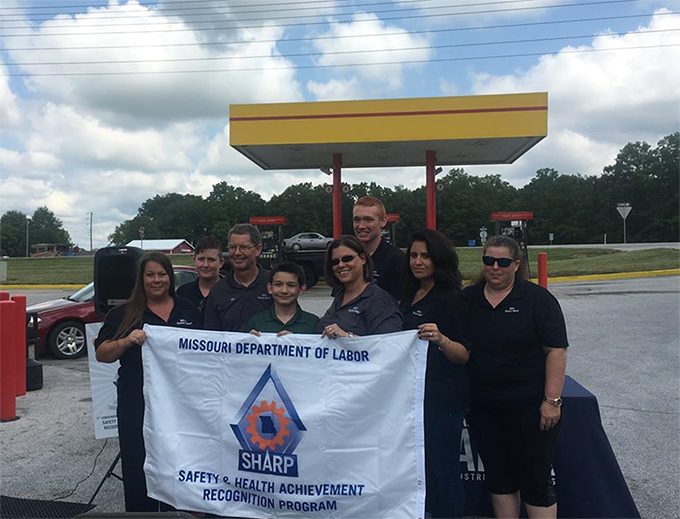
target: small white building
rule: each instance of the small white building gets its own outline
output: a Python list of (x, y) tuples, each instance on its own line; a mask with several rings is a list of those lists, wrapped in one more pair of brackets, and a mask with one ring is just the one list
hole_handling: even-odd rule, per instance
[(155, 251), (167, 254), (194, 254), (194, 247), (184, 239), (152, 239), (148, 240), (133, 240), (126, 244), (126, 246), (142, 248), (146, 251)]

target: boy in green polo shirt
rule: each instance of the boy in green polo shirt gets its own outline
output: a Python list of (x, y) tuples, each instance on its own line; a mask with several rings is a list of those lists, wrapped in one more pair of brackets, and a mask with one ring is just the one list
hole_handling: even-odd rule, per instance
[(302, 334), (313, 334), (319, 318), (315, 315), (302, 310), (298, 303), (298, 298), (306, 289), (304, 273), (303, 268), (294, 263), (288, 262), (279, 265), (271, 270), (267, 289), (273, 300), (274, 304), (268, 309), (256, 314), (248, 321), (243, 330), (258, 336), (263, 332), (275, 333), (279, 336), (291, 333)]

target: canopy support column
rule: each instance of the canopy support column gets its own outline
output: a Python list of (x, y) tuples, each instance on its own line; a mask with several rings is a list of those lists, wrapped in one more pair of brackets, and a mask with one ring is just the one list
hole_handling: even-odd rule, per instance
[(426, 153), (426, 225), (428, 229), (436, 230), (436, 196), (435, 175), (436, 155), (434, 150), (427, 150)]
[(334, 153), (333, 156), (333, 219), (333, 237), (336, 238), (342, 235), (342, 214), (341, 210), (342, 196), (341, 169), (342, 163), (342, 154), (338, 153)]

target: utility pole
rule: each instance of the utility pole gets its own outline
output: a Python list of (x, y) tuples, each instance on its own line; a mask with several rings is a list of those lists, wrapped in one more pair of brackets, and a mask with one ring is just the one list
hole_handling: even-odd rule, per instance
[(90, 212), (89, 227), (90, 247), (90, 253), (93, 249), (93, 212)]
[(29, 227), (30, 221), (27, 217), (26, 222), (26, 256), (28, 259), (29, 255)]

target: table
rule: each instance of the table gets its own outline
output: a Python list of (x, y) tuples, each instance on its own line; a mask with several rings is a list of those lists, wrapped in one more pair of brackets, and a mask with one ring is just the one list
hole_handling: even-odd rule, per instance
[[(558, 502), (558, 518), (640, 518), (639, 514), (602, 425), (597, 398), (572, 378), (566, 375), (563, 393), (563, 421), (554, 461), (554, 478)], [(466, 493), (465, 516), (493, 516), (485, 481), (484, 469), (469, 435), (466, 422), (461, 445), (461, 475)]]

